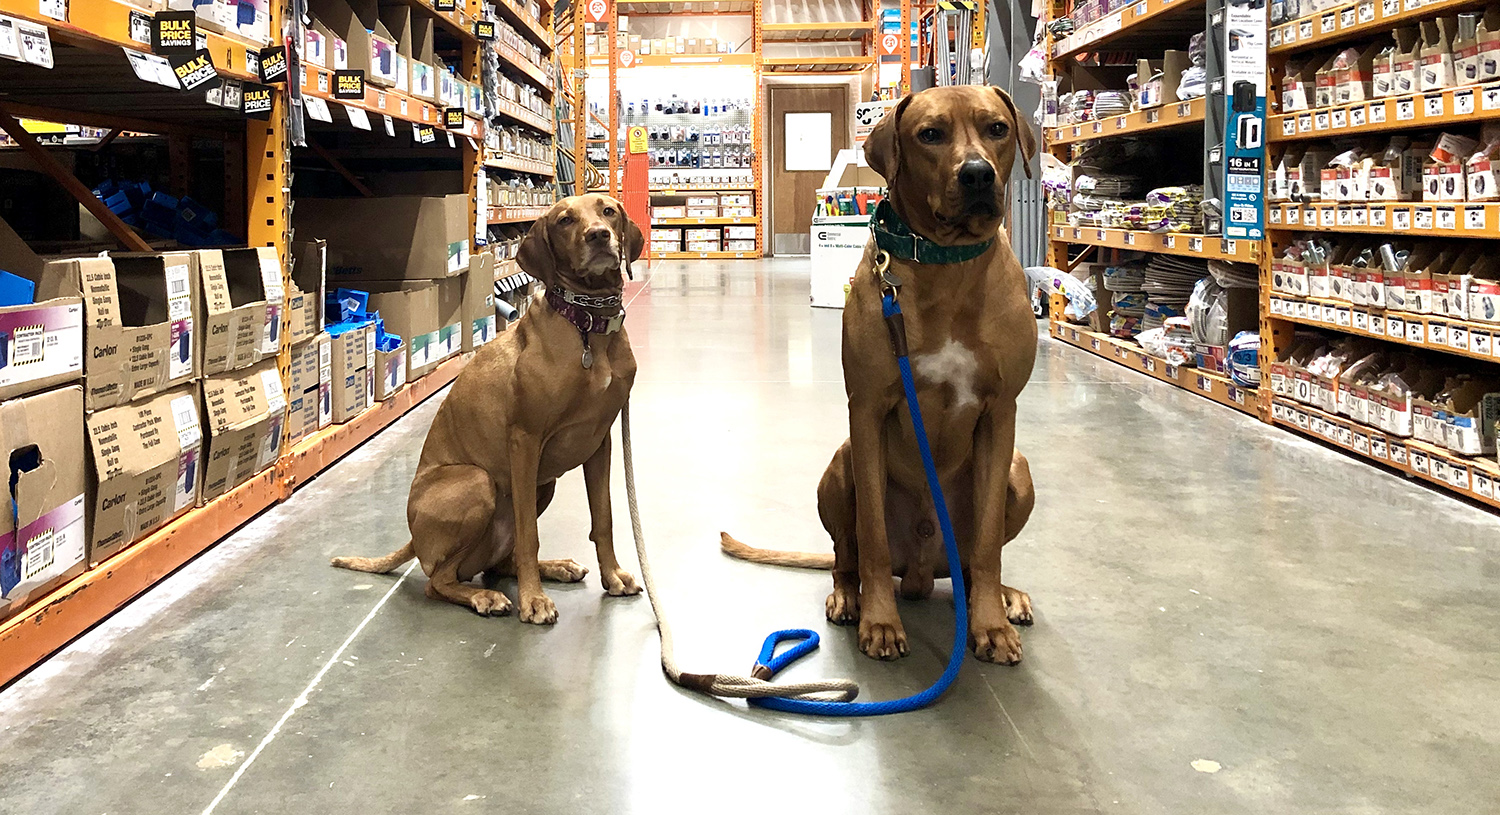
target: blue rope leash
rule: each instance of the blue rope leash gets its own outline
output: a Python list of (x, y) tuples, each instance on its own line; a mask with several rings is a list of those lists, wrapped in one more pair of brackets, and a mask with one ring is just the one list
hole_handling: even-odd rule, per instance
[[(750, 705), (784, 712), (843, 717), (884, 715), (912, 711), (929, 705), (942, 695), (956, 679), (966, 656), (968, 631), (966, 590), (959, 553), (919, 406), (916, 389), (908, 355), (902, 351), (897, 358), (906, 400), (928, 484), (940, 525), (953, 588), (955, 611), (955, 635), (949, 661), (941, 677), (930, 687), (914, 695), (899, 699), (879, 702), (822, 702), (769, 697), (748, 700)], [(757, 660), (757, 675), (769, 680), (777, 673), (819, 646), (818, 633), (804, 629), (788, 629), (772, 633), (764, 642)], [(893, 294), (885, 293), (882, 302), (883, 315), (889, 321), (902, 315), (900, 307)], [(788, 641), (796, 644), (778, 655), (775, 649)]]

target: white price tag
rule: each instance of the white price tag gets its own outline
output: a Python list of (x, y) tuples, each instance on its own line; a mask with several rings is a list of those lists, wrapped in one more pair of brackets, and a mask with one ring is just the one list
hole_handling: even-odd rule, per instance
[(395, 135), (394, 121), (391, 116), (387, 115), (382, 116), (384, 122), (385, 130), (388, 137), (394, 138), (396, 134)]
[(1386, 336), (1393, 338), (1404, 338), (1406, 333), (1405, 322), (1401, 318), (1386, 316)]
[(1500, 109), (1500, 84), (1495, 84), (1482, 87), (1481, 104), (1482, 109), (1486, 111)]
[(1360, 3), (1357, 9), (1357, 23), (1362, 25), (1374, 22), (1375, 18), (1375, 9), (1373, 0), (1368, 0)]
[(1456, 230), (1457, 226), (1457, 215), (1454, 207), (1438, 207), (1436, 211), (1436, 221), (1438, 229), (1451, 230)]
[(1430, 345), (1441, 346), (1446, 346), (1448, 342), (1448, 327), (1446, 323), (1432, 321), (1427, 323), (1427, 334), (1426, 343)]
[(1282, 223), (1282, 209), (1279, 207), (1275, 207), (1268, 209), (1268, 216), (1270, 224), (1278, 225)]
[(1466, 351), (1469, 345), (1468, 332), (1466, 327), (1459, 325), (1449, 326), (1448, 337), (1448, 343), (1449, 347), (1461, 351)]
[(1443, 94), (1439, 93), (1429, 94), (1424, 96), (1424, 115), (1428, 118), (1440, 117), (1444, 115), (1445, 106)]
[(1281, 121), (1281, 132), (1283, 136), (1290, 136), (1295, 134), (1297, 130), (1296, 121), (1296, 117), (1292, 116), (1284, 116)]
[(54, 67), (53, 54), (48, 27), (14, 19), (15, 29), (19, 42), (22, 61), (50, 70)]
[(1409, 98), (1397, 99), (1396, 106), (1396, 117), (1397, 121), (1405, 121), (1415, 119), (1415, 103), (1413, 99)]
[(1327, 12), (1320, 17), (1319, 34), (1328, 34), (1337, 30), (1337, 16), (1335, 12)]
[(1342, 129), (1348, 126), (1347, 116), (1348, 110), (1341, 108), (1332, 111), (1330, 115), (1330, 124), (1333, 129)]
[(1382, 0), (1381, 16), (1386, 17), (1397, 15), (1400, 11), (1400, 0)]
[(60, 22), (66, 22), (68, 14), (68, 4), (67, 0), (39, 0), (39, 10), (42, 15)]
[(1371, 104), (1368, 108), (1369, 122), (1375, 124), (1384, 123), (1387, 117), (1386, 110), (1386, 106), (1384, 102)]
[(372, 130), (368, 114), (364, 109), (348, 105), (343, 106), (351, 125), (357, 129), (368, 131)]
[(1468, 115), (1473, 113), (1475, 109), (1474, 91), (1471, 89), (1456, 91), (1453, 97), (1454, 101), (1454, 111), (1456, 115)]
[(1392, 229), (1404, 231), (1411, 229), (1411, 210), (1408, 208), (1397, 208), (1392, 211)]
[(269, 408), (269, 412), (273, 415), (284, 411), (287, 405), (284, 392), (278, 371), (274, 369), (261, 371), (262, 386)]
[(1429, 230), (1433, 229), (1434, 223), (1434, 213), (1432, 207), (1419, 207), (1415, 209), (1413, 221), (1413, 228), (1420, 230)]
[(1387, 218), (1387, 210), (1383, 207), (1371, 207), (1369, 210), (1369, 218), (1370, 226), (1382, 228), (1386, 226)]
[(1372, 436), (1371, 441), (1371, 450), (1374, 457), (1384, 460), (1388, 458), (1386, 441), (1383, 437), (1377, 436)]
[(1335, 325), (1344, 328), (1349, 328), (1352, 323), (1352, 310), (1348, 308), (1335, 308), (1335, 317), (1334, 321)]
[(1356, 24), (1356, 10), (1353, 8), (1347, 8), (1340, 11), (1339, 16), (1339, 27), (1342, 29), (1353, 28)]
[(1201, 238), (1189, 238), (1188, 247), (1190, 252), (1199, 253), (1203, 252), (1203, 242)]
[(1336, 220), (1337, 226), (1346, 227), (1353, 225), (1353, 212), (1351, 208), (1347, 207), (1338, 207)]
[(1318, 225), (1322, 227), (1331, 227), (1336, 226), (1336, 213), (1334, 207), (1321, 207), (1318, 211)]
[(1320, 111), (1314, 115), (1314, 130), (1319, 131), (1329, 130), (1330, 126), (1330, 120), (1329, 113), (1325, 111)]
[(1359, 207), (1353, 210), (1353, 226), (1367, 226), (1369, 212), (1368, 208)]
[(1370, 316), (1367, 312), (1357, 310), (1353, 312), (1353, 326), (1356, 331), (1367, 333), (1369, 332)]
[(1268, 37), (1269, 40), (1268, 45), (1269, 48), (1274, 49), (1278, 47), (1282, 44), (1282, 35), (1280, 27), (1270, 30)]
[(1116, 126), (1116, 130), (1124, 130), (1127, 125), (1127, 116), (1120, 116), (1115, 118)]
[(197, 398), (193, 395), (183, 395), (170, 400), (170, 408), (174, 422), (174, 428), (179, 438), (179, 444), (182, 449), (189, 449), (196, 447), (201, 439), (201, 430)]
[(1286, 223), (1290, 225), (1295, 225), (1301, 223), (1301, 210), (1295, 207), (1286, 208), (1285, 217)]
[(1135, 233), (1132, 231), (1126, 231), (1124, 234), (1124, 241), (1127, 246), (1133, 246), (1136, 241)]
[(1492, 336), (1489, 332), (1475, 329), (1470, 331), (1470, 352), (1486, 356), (1491, 356)]
[(1466, 230), (1475, 231), (1483, 231), (1486, 227), (1486, 215), (1487, 209), (1483, 204), (1468, 205), (1464, 209), (1464, 221)]
[(1474, 474), (1474, 491), (1482, 498), (1493, 499), (1495, 496), (1493, 480), (1485, 473), (1476, 470)]
[(1363, 127), (1366, 123), (1366, 107), (1362, 105), (1351, 108), (1349, 112), (1349, 119), (1350, 127), (1356, 128)]
[(1423, 344), (1424, 334), (1423, 328), (1421, 322), (1408, 322), (1406, 325), (1406, 337), (1407, 341), (1413, 344)]
[(1299, 133), (1307, 133), (1312, 132), (1313, 128), (1312, 118), (1311, 114), (1304, 113), (1297, 116), (1297, 129)]
[(1172, 235), (1168, 235), (1164, 237), (1163, 242), (1166, 249), (1176, 249), (1176, 237)]
[(1305, 19), (1298, 22), (1298, 34), (1297, 39), (1302, 40), (1310, 39), (1313, 35), (1313, 23), (1311, 19)]

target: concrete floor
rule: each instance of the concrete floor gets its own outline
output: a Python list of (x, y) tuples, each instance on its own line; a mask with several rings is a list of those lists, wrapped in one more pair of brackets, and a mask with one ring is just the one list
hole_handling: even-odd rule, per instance
[[(596, 582), (549, 589), (562, 617), (552, 629), (487, 618), (424, 598), (421, 580), (331, 570), (331, 554), (382, 554), (405, 541), (405, 494), (435, 399), (0, 694), (0, 812), (83, 815), (142, 813), (833, 813), (1478, 813), (1500, 809), (1500, 607), (1496, 517), (1045, 338), (1032, 383), (1022, 396), (1020, 443), (1031, 458), (1039, 499), (1029, 528), (1006, 552), (1006, 582), (1030, 590), (1038, 613), (1018, 668), (967, 663), (955, 687), (933, 710), (876, 720), (821, 721), (762, 712), (677, 691), (660, 677), (653, 621), (646, 600), (604, 598)], [(913, 655), (895, 665), (872, 662), (856, 653), (853, 632), (823, 622), (828, 576), (731, 562), (716, 551), (721, 528), (761, 545), (826, 549), (813, 487), (847, 427), (839, 364), (839, 313), (808, 309), (806, 262), (662, 265), (631, 309), (631, 336), (641, 364), (633, 416), (643, 511), (687, 670), (744, 672), (768, 630), (805, 625), (825, 632), (825, 646), (786, 676), (857, 678), (870, 700), (914, 693), (940, 674), (951, 632), (950, 606), (940, 599), (901, 605)], [(542, 521), (543, 551), (593, 564), (582, 479), (571, 474)], [(618, 467), (616, 527), (623, 561), (634, 564)]]

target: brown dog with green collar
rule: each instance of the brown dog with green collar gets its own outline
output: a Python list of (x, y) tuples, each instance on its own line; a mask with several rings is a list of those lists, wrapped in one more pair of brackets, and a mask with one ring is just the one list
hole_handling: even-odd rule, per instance
[[(641, 591), (632, 575), (619, 567), (613, 547), (610, 484), (611, 444), (610, 429), (627, 400), (637, 368), (623, 324), (622, 293), (625, 269), (643, 253), (644, 237), (615, 198), (591, 194), (562, 200), (532, 226), (519, 248), (518, 265), (547, 286), (547, 297), (535, 303), (512, 329), (479, 350), (460, 374), (429, 429), (410, 492), (407, 511), (411, 540), (402, 548), (382, 558), (334, 558), (334, 566), (384, 574), (416, 556), (429, 579), (427, 594), (493, 617), (510, 613), (511, 601), (493, 586), (504, 576), (517, 577), (521, 620), (546, 625), (557, 620), (557, 608), (542, 590), (541, 579), (579, 582), (589, 570), (572, 560), (539, 560), (538, 518), (552, 499), (557, 478), (582, 465), (603, 588), (611, 595), (631, 595)], [(485, 589), (468, 582), (483, 575)]]
[(1035, 501), (1027, 461), (1015, 450), (1016, 400), (1033, 370), (1038, 330), (1027, 297), (1025, 277), (1003, 226), (1009, 176), (1018, 151), (1025, 162), (1035, 153), (1035, 136), (1005, 91), (983, 85), (933, 88), (907, 97), (873, 129), (864, 147), (868, 164), (888, 181), (888, 203), (877, 212), (874, 235), (856, 272), (843, 315), (843, 370), (849, 402), (850, 438), (838, 449), (818, 488), (819, 514), (834, 543), (833, 556), (753, 549), (724, 534), (721, 546), (733, 557), (778, 565), (832, 569), (834, 586), (825, 606), (829, 621), (859, 624), (859, 648), (870, 657), (892, 660), (909, 652), (890, 576), (899, 577), (902, 597), (924, 598), (949, 570), (881, 304), (885, 287), (896, 284), (920, 405), (969, 585), (969, 629), (973, 652), (980, 660), (1013, 664), (1022, 659), (1021, 641), (1012, 623), (1031, 623), (1030, 597), (1001, 583), (1001, 548), (1023, 528)]

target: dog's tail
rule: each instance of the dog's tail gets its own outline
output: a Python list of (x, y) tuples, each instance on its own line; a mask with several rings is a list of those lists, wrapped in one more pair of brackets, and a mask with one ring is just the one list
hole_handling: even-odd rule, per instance
[(833, 553), (821, 554), (790, 551), (768, 550), (752, 547), (737, 540), (725, 532), (721, 532), (721, 550), (726, 554), (737, 559), (762, 564), (798, 568), (830, 570), (834, 567), (835, 559)]
[(331, 565), (336, 567), (379, 574), (385, 574), (415, 557), (414, 544), (409, 540), (403, 547), (383, 557), (376, 558), (354, 557), (337, 557), (331, 559)]

